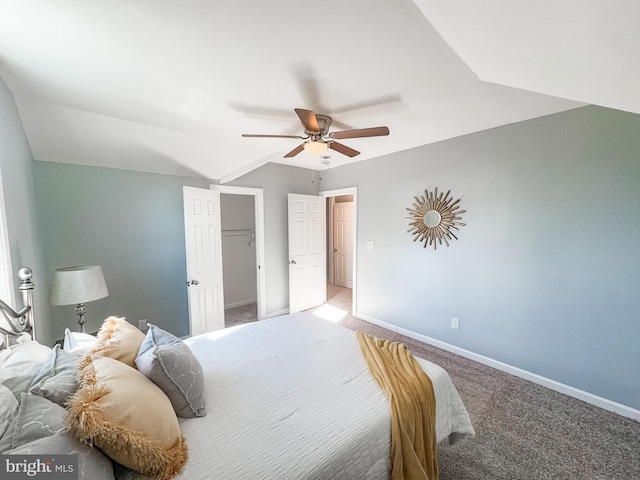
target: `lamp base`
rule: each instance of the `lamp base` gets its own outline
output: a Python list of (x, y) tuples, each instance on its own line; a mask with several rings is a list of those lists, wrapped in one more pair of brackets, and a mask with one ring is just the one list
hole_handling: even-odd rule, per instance
[(75, 308), (75, 310), (79, 317), (78, 322), (80, 326), (80, 332), (82, 333), (86, 333), (85, 330), (85, 325), (86, 321), (85, 318), (86, 308), (85, 304), (81, 303), (79, 303)]

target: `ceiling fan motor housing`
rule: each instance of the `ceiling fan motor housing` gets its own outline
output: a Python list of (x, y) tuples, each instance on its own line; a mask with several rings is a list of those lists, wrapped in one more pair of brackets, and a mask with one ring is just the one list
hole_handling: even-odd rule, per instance
[[(332, 123), (332, 119), (330, 116), (322, 114), (315, 114), (320, 133), (323, 136), (327, 136), (329, 132), (329, 129)], [(307, 131), (306, 134), (318, 133), (316, 132), (312, 132)]]

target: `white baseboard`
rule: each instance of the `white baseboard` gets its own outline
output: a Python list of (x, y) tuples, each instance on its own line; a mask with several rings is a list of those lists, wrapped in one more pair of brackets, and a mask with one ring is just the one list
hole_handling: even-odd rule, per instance
[(265, 318), (270, 318), (279, 316), (284, 315), (289, 313), (289, 308), (278, 311), (269, 313), (268, 313)]
[(575, 398), (604, 409), (640, 422), (640, 410), (616, 402), (567, 385), (539, 375), (455, 346), (427, 336), (388, 323), (358, 312), (353, 314), (353, 316), (387, 329), (425, 343), (497, 369)]
[(252, 304), (257, 303), (257, 299), (249, 299), (247, 300), (241, 301), (225, 305), (224, 308), (225, 311), (234, 308)]

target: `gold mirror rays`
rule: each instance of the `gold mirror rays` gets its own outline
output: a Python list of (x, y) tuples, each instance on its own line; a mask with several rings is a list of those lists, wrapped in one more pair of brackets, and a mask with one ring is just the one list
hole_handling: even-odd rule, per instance
[[(406, 231), (414, 236), (414, 241), (422, 241), (424, 249), (431, 244), (436, 250), (437, 244), (449, 246), (448, 240), (457, 239), (452, 229), (459, 230), (458, 226), (466, 226), (460, 222), (462, 214), (467, 212), (459, 209), (460, 198), (454, 201), (450, 195), (450, 189), (446, 194), (438, 193), (437, 187), (434, 192), (425, 191), (422, 197), (414, 196), (413, 208), (406, 208), (410, 216), (405, 218), (409, 221), (410, 228)], [(437, 217), (434, 212), (439, 213), (440, 221), (436, 223), (432, 220)]]

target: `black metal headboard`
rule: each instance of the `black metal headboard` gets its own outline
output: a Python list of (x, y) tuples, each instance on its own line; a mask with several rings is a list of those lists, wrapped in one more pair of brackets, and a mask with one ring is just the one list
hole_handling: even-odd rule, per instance
[(0, 318), (0, 334), (4, 337), (1, 348), (6, 348), (10, 343), (11, 339), (19, 336), (24, 333), (30, 335), (32, 339), (36, 340), (36, 334), (33, 307), (33, 295), (34, 285), (31, 280), (32, 274), (32, 270), (27, 267), (23, 267), (18, 271), (18, 275), (21, 281), (19, 288), (22, 298), (23, 308), (17, 312), (10, 307), (6, 302), (0, 300), (0, 313), (3, 315)]

